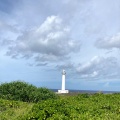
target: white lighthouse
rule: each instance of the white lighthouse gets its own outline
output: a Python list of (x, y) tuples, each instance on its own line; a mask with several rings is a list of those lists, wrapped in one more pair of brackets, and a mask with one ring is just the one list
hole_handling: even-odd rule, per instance
[(62, 72), (62, 86), (61, 90), (58, 90), (58, 93), (69, 93), (69, 91), (67, 90), (65, 90), (65, 77), (66, 73), (64, 69)]

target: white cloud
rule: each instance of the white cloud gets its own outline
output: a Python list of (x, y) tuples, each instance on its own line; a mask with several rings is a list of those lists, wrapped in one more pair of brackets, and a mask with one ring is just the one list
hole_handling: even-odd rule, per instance
[(95, 44), (96, 47), (105, 49), (118, 48), (120, 49), (120, 33), (117, 33), (117, 34), (111, 37), (106, 37), (103, 39), (97, 40)]
[(91, 75), (91, 77), (95, 77), (99, 74), (98, 71), (94, 71)]
[[(90, 56), (99, 55), (104, 56), (105, 51), (100, 49), (96, 49), (93, 45), (95, 40), (99, 39), (101, 37), (111, 35), (115, 36), (105, 38), (97, 41), (95, 45), (99, 48), (109, 49), (112, 48), (120, 48), (120, 32), (119, 34), (120, 27), (120, 12), (119, 0), (114, 1), (112, 0), (102, 0), (98, 1), (94, 0), (91, 1), (87, 0), (74, 0), (76, 1), (68, 0), (63, 0), (59, 1), (51, 0), (46, 0), (45, 2), (41, 0), (33, 1), (35, 0), (22, 0), (12, 1), (7, 3), (6, 0), (2, 0), (5, 6), (0, 7), (0, 45), (0, 53), (7, 51), (7, 55), (13, 58), (34, 58), (29, 60), (30, 63), (28, 65), (33, 67), (33, 69), (39, 69), (43, 70), (44, 68), (48, 70), (54, 74), (55, 71), (59, 71), (64, 68), (67, 72), (67, 78), (69, 75), (69, 79), (74, 81), (81, 80), (93, 79), (108, 80), (114, 79), (119, 80), (120, 76), (119, 69), (120, 68), (116, 59), (117, 58), (111, 57), (107, 58), (96, 56), (89, 60)], [(120, 59), (118, 55), (118, 50), (116, 49), (106, 56), (114, 56)], [(38, 74), (39, 76), (37, 79), (43, 75), (46, 76), (46, 71), (43, 73), (39, 70)], [(82, 42), (82, 47), (79, 53), (80, 45), (81, 40)], [(20, 66), (24, 65), (19, 63), (14, 66)], [(10, 68), (7, 65), (7, 69), (11, 69), (12, 73), (12, 64)], [(87, 60), (89, 58), (88, 62), (82, 63), (80, 62)], [(11, 58), (5, 57), (7, 62)], [(23, 67), (20, 71), (25, 70)], [(55, 74), (56, 79), (59, 77)], [(29, 61), (23, 60), (25, 63)], [(33, 66), (40, 66), (38, 68)], [(4, 59), (2, 64), (4, 65)], [(118, 34), (114, 35), (116, 32)], [(75, 73), (77, 69), (77, 74)], [(19, 62), (19, 60), (15, 62)], [(75, 53), (78, 52), (78, 54)]]
[(107, 58), (95, 56), (95, 57), (92, 58), (89, 62), (85, 63), (79, 65), (79, 67), (77, 67), (77, 71), (80, 77), (81, 75), (81, 78), (88, 78), (86, 79), (93, 78), (108, 78), (110, 79), (115, 77), (116, 79), (119, 75), (119, 70), (118, 72), (119, 68), (120, 68), (116, 58), (110, 57)]
[(90, 72), (91, 69), (94, 69), (94, 65), (95, 66), (101, 62), (103, 58), (97, 57), (99, 56), (94, 56), (90, 61), (84, 64), (81, 64), (80, 67), (77, 68), (77, 71), (81, 73), (86, 73)]
[(51, 17), (47, 17), (47, 19), (38, 27), (32, 30), (25, 31), (21, 36), (19, 36), (13, 44), (9, 46), (9, 51), (8, 49), (7, 55), (14, 57), (18, 57), (20, 56), (29, 58), (30, 57), (35, 56), (35, 59), (40, 62), (41, 61), (55, 61), (63, 59), (63, 58), (68, 56), (70, 53), (79, 52), (80, 48), (80, 42), (71, 39), (70, 34), (70, 28), (63, 23), (62, 19), (58, 16), (49, 16)]

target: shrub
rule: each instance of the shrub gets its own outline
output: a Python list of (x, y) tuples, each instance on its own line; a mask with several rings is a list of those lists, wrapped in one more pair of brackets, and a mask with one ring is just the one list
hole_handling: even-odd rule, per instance
[(27, 102), (37, 102), (43, 100), (49, 99), (51, 98), (55, 98), (58, 96), (54, 95), (56, 94), (46, 88), (38, 88), (34, 86), (24, 82), (18, 81), (14, 81), (9, 83), (4, 83), (0, 85), (0, 98), (11, 100), (17, 100)]
[[(52, 120), (68, 120), (69, 118), (74, 119), (72, 118), (77, 118), (77, 113), (74, 108), (75, 107), (71, 107), (68, 105), (68, 101), (67, 100), (63, 100), (59, 99), (55, 100), (51, 99), (52, 100), (48, 100), (41, 102), (43, 103), (39, 103), (35, 104), (29, 113), (25, 115), (20, 117), (20, 120), (44, 120), (44, 119), (47, 120), (45, 119)], [(73, 113), (75, 114), (72, 114)]]
[(8, 109), (9, 108), (18, 108), (20, 105), (18, 101), (11, 101), (0, 99), (0, 112), (2, 112)]

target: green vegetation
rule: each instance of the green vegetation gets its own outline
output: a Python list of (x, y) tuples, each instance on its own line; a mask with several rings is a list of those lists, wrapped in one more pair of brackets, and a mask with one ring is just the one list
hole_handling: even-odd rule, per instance
[(33, 103), (29, 103), (17, 101), (13, 101), (9, 100), (0, 99), (0, 120), (16, 120), (20, 117), (19, 116), (27, 114), (34, 104)]
[(16, 100), (26, 102), (39, 102), (39, 101), (48, 99), (52, 98), (56, 98), (56, 95), (51, 91), (46, 88), (38, 88), (34, 86), (24, 82), (18, 81), (14, 81), (10, 83), (5, 83), (0, 85), (0, 98), (6, 99), (9, 100)]
[[(32, 101), (31, 99), (26, 100), (26, 98), (24, 97), (19, 97), (16, 95), (18, 94), (14, 94), (16, 97), (12, 96), (13, 94), (11, 94), (10, 92), (10, 97), (5, 97), (7, 96), (6, 92), (2, 92), (0, 102), (0, 120), (120, 120), (120, 94), (104, 94), (100, 93), (92, 94), (88, 94), (68, 95), (62, 94), (64, 95), (59, 95), (59, 97), (50, 91), (45, 88), (38, 88), (35, 87), (37, 89), (41, 92), (40, 93), (41, 94), (35, 93), (41, 96), (38, 96), (39, 100), (35, 101), (35, 97)], [(0, 92), (4, 90), (2, 88), (1, 86), (3, 86), (7, 83), (0, 85)], [(23, 101), (27, 101), (28, 102), (21, 102)], [(49, 96), (49, 94), (54, 96)], [(13, 100), (10, 100), (14, 98), (14, 102)], [(11, 99), (9, 100), (4, 100), (6, 99)], [(30, 88), (34, 88), (33, 86)], [(40, 90), (41, 89), (43, 90), (40, 91)], [(26, 83), (21, 83), (24, 84)]]
[(32, 108), (26, 115), (22, 116), (21, 115), (21, 120), (120, 120), (120, 94), (96, 94), (92, 95), (84, 94), (80, 94), (76, 96), (66, 96), (68, 97), (63, 96), (59, 99), (55, 100), (47, 100), (40, 103), (35, 104)]

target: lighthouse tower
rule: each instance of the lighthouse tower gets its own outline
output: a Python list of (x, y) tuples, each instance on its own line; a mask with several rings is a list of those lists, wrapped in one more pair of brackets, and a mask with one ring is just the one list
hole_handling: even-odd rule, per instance
[(62, 72), (62, 86), (61, 90), (58, 90), (58, 93), (69, 93), (69, 91), (67, 90), (65, 90), (65, 77), (66, 73), (64, 69)]

